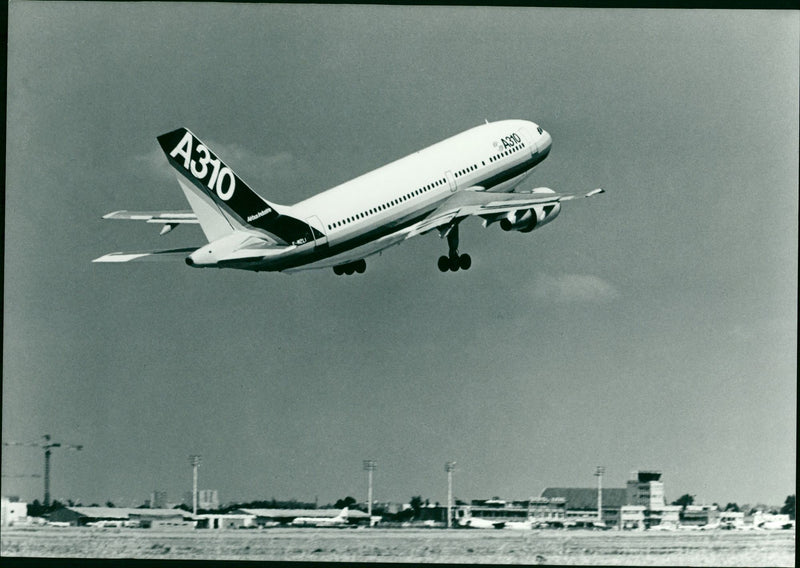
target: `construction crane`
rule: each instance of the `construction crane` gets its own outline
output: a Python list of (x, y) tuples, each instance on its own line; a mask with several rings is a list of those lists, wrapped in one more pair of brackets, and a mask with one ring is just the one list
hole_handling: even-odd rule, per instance
[(3, 442), (3, 446), (17, 446), (38, 447), (44, 449), (45, 460), (44, 475), (44, 506), (50, 506), (50, 461), (51, 453), (53, 448), (62, 448), (74, 450), (81, 450), (83, 446), (74, 444), (67, 444), (59, 442), (52, 442), (50, 434), (44, 434), (40, 442)]

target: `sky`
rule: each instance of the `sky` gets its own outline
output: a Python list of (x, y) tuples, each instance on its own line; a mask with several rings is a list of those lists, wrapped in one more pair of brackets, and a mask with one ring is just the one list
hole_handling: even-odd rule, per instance
[[(661, 469), (668, 502), (688, 492), (700, 502), (781, 504), (796, 486), (799, 22), (798, 12), (153, 3), (10, 2), (9, 7), (6, 203), (5, 212), (2, 440), (8, 442), (38, 441), (47, 432), (58, 442), (84, 445), (82, 451), (53, 450), (52, 498), (138, 506), (156, 489), (178, 503), (193, 482), (189, 454), (201, 454), (200, 489), (217, 489), (222, 502), (277, 498), (330, 504), (347, 495), (366, 500), (367, 480), (361, 461), (375, 458), (374, 498), (407, 503), (413, 495), (444, 503), (448, 492), (444, 462), (455, 460), (454, 497), (524, 499), (551, 487), (593, 487), (595, 466), (605, 465), (604, 487), (622, 487), (635, 469)], [(296, 202), (480, 123), (511, 118), (534, 120), (553, 135), (553, 151), (521, 188), (545, 186), (566, 193), (605, 187), (605, 195), (566, 203), (557, 221), (526, 235), (466, 220), (461, 226), (461, 251), (473, 256), (471, 270), (441, 274), (435, 266), (447, 243), (431, 233), (369, 258), (366, 274), (339, 278), (329, 270), (285, 274), (190, 268), (183, 263), (93, 264), (91, 260), (109, 252), (205, 245), (199, 227), (181, 227), (162, 237), (152, 225), (101, 219), (112, 210), (186, 210), (187, 204), (155, 137), (181, 126), (189, 128), (266, 199), (286, 205)], [(43, 450), (34, 447), (3, 447), (3, 476), (43, 474)], [(42, 478), (3, 477), (2, 493), (42, 499)]]

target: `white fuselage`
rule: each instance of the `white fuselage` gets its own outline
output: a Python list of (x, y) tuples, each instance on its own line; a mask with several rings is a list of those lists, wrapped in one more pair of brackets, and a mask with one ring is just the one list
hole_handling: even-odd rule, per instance
[(480, 191), (501, 192), (513, 190), (550, 151), (551, 136), (534, 123), (521, 120), (506, 120), (478, 126), (388, 164), (291, 206), (282, 208), (282, 212), (309, 224), (321, 234), (312, 242), (279, 247), (250, 247), (246, 244), (247, 234), (231, 235), (224, 244), (216, 241), (198, 250), (190, 256), (195, 266), (223, 265), (260, 270), (287, 270), (331, 266), (363, 259), (403, 240), (400, 230), (424, 218), (456, 192), (468, 189)]

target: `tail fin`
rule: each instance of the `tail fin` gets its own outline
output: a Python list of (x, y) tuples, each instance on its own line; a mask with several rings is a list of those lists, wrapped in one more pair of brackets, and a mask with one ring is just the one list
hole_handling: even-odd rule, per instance
[[(215, 240), (235, 230), (235, 224), (264, 231), (279, 242), (301, 244), (322, 235), (303, 221), (281, 213), (281, 207), (264, 200), (250, 188), (203, 143), (184, 127), (156, 137), (169, 162), (185, 180), (178, 177), (187, 198), (209, 240)], [(186, 179), (192, 184), (185, 184)]]

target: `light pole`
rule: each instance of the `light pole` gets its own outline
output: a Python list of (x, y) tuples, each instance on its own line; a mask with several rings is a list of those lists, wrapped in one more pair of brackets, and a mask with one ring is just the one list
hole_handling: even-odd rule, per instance
[(373, 494), (373, 472), (376, 468), (377, 464), (376, 460), (363, 460), (363, 469), (368, 472), (368, 514), (370, 518), (370, 525), (371, 525)]
[(451, 528), (452, 520), (452, 473), (455, 468), (456, 462), (454, 461), (448, 461), (445, 465), (445, 470), (448, 475), (448, 486), (447, 509), (447, 528)]
[(598, 507), (597, 516), (598, 522), (602, 522), (602, 478), (605, 471), (605, 466), (597, 466), (596, 470), (594, 475), (598, 477)]
[(201, 462), (201, 455), (190, 455), (189, 458), (190, 463), (193, 467), (193, 515), (197, 515), (197, 497), (198, 475), (198, 466)]

